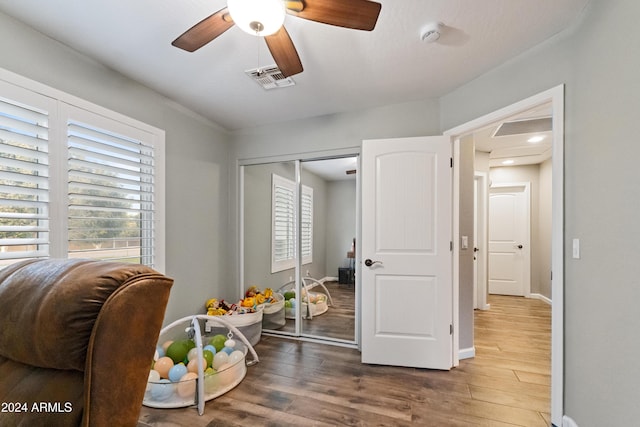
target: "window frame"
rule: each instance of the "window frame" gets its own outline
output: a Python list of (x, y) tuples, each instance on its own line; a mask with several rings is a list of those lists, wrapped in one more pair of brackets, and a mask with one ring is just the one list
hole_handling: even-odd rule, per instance
[(154, 240), (153, 249), (154, 255), (151, 267), (160, 272), (165, 271), (165, 155), (165, 131), (124, 115), (2, 69), (0, 69), (0, 96), (13, 102), (36, 107), (40, 105), (29, 103), (36, 99), (46, 99), (48, 103), (49, 121), (49, 199), (49, 217), (50, 225), (48, 258), (68, 258), (68, 221), (67, 206), (68, 202), (67, 183), (67, 123), (70, 117), (79, 120), (87, 119), (91, 124), (102, 123), (102, 127), (109, 131), (137, 139), (143, 139), (147, 145), (152, 145), (154, 152), (154, 189), (153, 193), (154, 213), (153, 226)]

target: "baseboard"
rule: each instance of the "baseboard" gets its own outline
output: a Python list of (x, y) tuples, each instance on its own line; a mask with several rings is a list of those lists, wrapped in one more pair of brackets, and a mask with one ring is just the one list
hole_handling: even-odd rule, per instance
[(578, 427), (577, 423), (571, 418), (566, 415), (564, 415), (562, 421), (563, 421), (562, 426), (563, 427)]
[(475, 349), (476, 348), (472, 347), (471, 348), (461, 349), (459, 351), (459, 360), (471, 358), (475, 358)]
[(529, 297), (533, 299), (538, 299), (543, 301), (550, 305), (552, 305), (552, 300), (549, 298), (541, 294), (535, 293), (531, 293)]
[(339, 281), (338, 277), (333, 277), (327, 276), (319, 280), (320, 283), (331, 282), (337, 282)]

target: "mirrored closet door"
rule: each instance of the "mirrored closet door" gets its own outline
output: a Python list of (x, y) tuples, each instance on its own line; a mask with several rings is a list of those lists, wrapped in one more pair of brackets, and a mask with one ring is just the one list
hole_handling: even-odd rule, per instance
[(242, 208), (243, 216), (241, 236), (243, 240), (242, 278), (244, 291), (254, 285), (259, 289), (271, 288), (284, 299), (284, 320), (279, 316), (272, 317), (265, 311), (265, 332), (281, 335), (314, 338), (356, 345), (357, 314), (355, 270), (357, 217), (357, 177), (358, 157), (352, 156), (338, 158), (302, 160), (245, 165), (241, 167)]

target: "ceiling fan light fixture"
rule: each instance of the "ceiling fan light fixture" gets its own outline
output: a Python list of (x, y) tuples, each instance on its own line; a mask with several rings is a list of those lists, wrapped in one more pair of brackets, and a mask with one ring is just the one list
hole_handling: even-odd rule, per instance
[(276, 33), (283, 25), (286, 13), (284, 1), (280, 0), (228, 0), (227, 6), (232, 19), (237, 26), (249, 34), (257, 36), (267, 36)]

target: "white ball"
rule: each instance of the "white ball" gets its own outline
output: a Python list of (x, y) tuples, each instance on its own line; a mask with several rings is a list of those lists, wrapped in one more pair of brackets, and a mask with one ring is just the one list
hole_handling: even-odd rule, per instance
[(229, 363), (233, 365), (240, 361), (244, 358), (244, 354), (243, 352), (239, 350), (234, 350), (229, 356)]
[(219, 370), (219, 367), (226, 363), (228, 363), (229, 355), (225, 352), (219, 352), (214, 355), (212, 366), (216, 371)]

